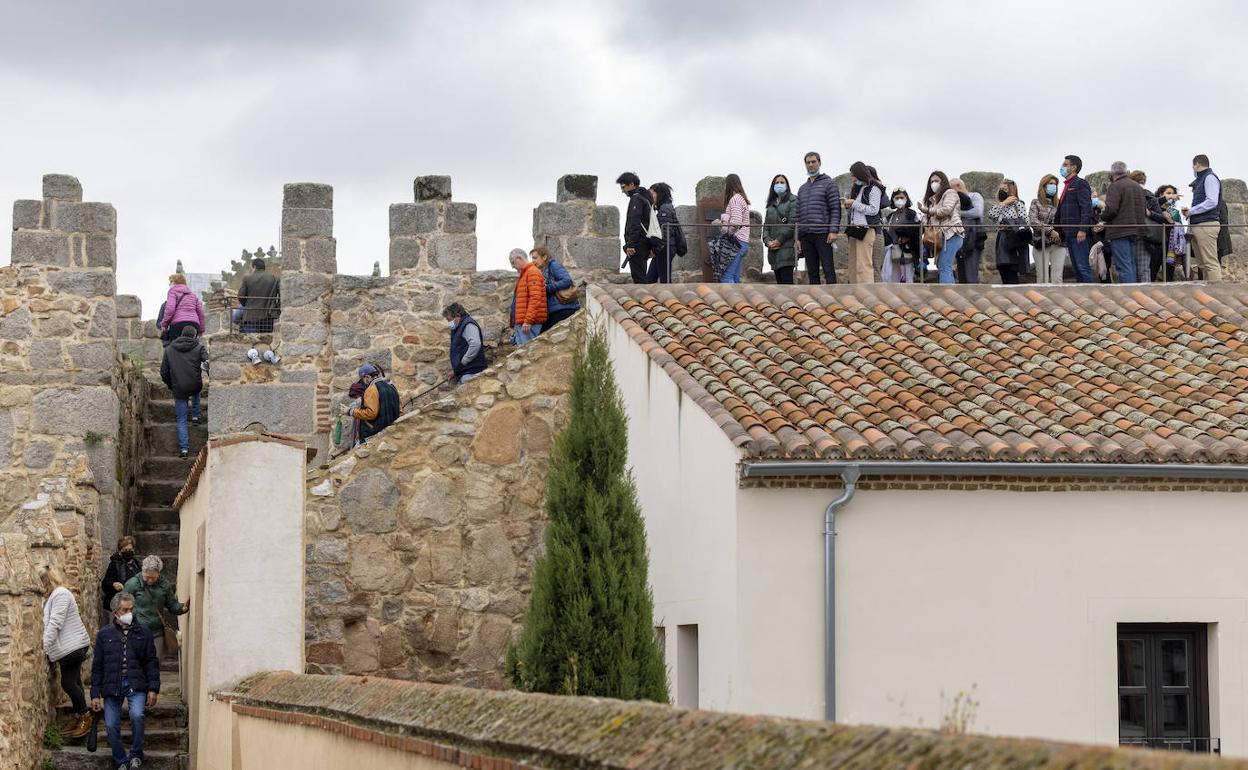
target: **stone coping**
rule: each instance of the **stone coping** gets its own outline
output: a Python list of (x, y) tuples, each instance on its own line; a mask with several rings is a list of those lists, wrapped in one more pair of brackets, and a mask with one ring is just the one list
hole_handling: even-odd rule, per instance
[(210, 438), (197, 455), (183, 487), (170, 506), (177, 511), (196, 490), (203, 471), (206, 466), (207, 455), (210, 448), (227, 446), (235, 444), (256, 441), (278, 443), (305, 450), (309, 463), (316, 453), (316, 448), (307, 446), (301, 438), (271, 433), (249, 433), (225, 434), (224, 435)]
[(879, 768), (1101, 768), (1218, 768), (1225, 770), (1248, 768), (1248, 763), (1206, 756), (874, 727), (855, 727), (811, 721), (688, 710), (652, 703), (482, 690), (387, 679), (276, 673), (259, 674), (240, 683), (233, 693), (216, 695), (241, 715), (328, 730), (395, 749), (437, 756), (472, 767), (591, 768), (651, 768), (655, 770), (706, 770), (731, 767), (757, 770), (836, 767)]

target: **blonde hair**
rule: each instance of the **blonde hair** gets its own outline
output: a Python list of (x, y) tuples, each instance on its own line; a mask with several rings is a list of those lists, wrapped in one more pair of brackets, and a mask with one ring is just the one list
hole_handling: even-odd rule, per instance
[(178, 284), (185, 285), (187, 284), (187, 280), (184, 274), (180, 273), (176, 273), (169, 276), (169, 282), (172, 284)]
[(38, 576), (46, 592), (51, 593), (55, 588), (63, 586), (65, 583), (64, 577), (58, 569), (50, 565), (48, 565), (39, 570)]

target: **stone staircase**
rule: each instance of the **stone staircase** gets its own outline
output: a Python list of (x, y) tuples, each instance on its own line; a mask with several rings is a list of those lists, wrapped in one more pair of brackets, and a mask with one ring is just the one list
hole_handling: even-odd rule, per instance
[[(201, 398), (201, 425), (189, 424), (190, 458), (179, 458), (174, 405), (171, 395), (162, 384), (153, 383), (145, 424), (149, 452), (140, 481), (140, 507), (135, 511), (132, 532), (136, 538), (136, 550), (141, 555), (157, 554), (165, 564), (164, 575), (176, 585), (179, 541), (179, 515), (171, 505), (183, 486), (197, 454), (206, 442), (207, 399)], [(156, 706), (146, 714), (144, 768), (156, 770), (185, 770), (188, 763), (187, 713), (180, 688), (180, 669), (177, 659), (166, 659), (161, 664), (161, 693)], [(101, 721), (98, 748), (94, 754), (86, 752), (82, 740), (72, 741), (53, 754), (53, 767), (59, 770), (115, 770)], [(128, 720), (122, 726), (123, 739), (129, 747), (130, 731)]]

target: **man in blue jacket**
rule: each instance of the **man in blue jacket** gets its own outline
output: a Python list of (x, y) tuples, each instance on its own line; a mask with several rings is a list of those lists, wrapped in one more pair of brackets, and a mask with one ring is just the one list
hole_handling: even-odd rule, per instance
[[(112, 622), (98, 632), (93, 656), (90, 693), (92, 710), (99, 712), (103, 708), (107, 737), (112, 753), (112, 758), (118, 770), (134, 770), (142, 765), (145, 709), (155, 705), (160, 687), (159, 665), (151, 633), (140, 623), (134, 622), (134, 595), (124, 591), (115, 595), (111, 603)], [(133, 734), (131, 752), (126, 753), (120, 730), (123, 700), (128, 702)]]
[(1067, 247), (1077, 281), (1081, 283), (1091, 283), (1093, 279), (1089, 256), (1091, 248), (1090, 227), (1095, 223), (1089, 184), (1079, 176), (1082, 166), (1082, 160), (1076, 155), (1066, 155), (1058, 173), (1066, 181), (1058, 199), (1055, 224)]

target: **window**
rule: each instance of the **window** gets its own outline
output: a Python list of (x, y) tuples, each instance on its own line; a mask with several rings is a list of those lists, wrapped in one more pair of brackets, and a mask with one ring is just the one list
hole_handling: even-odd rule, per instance
[(699, 672), (698, 625), (677, 625), (677, 672), (676, 705), (687, 708), (696, 709), (699, 705)]
[(1119, 624), (1117, 643), (1119, 723), (1120, 744), (1152, 748), (1204, 752), (1219, 752), (1218, 738), (1210, 738), (1207, 667), (1206, 626), (1197, 624)]

